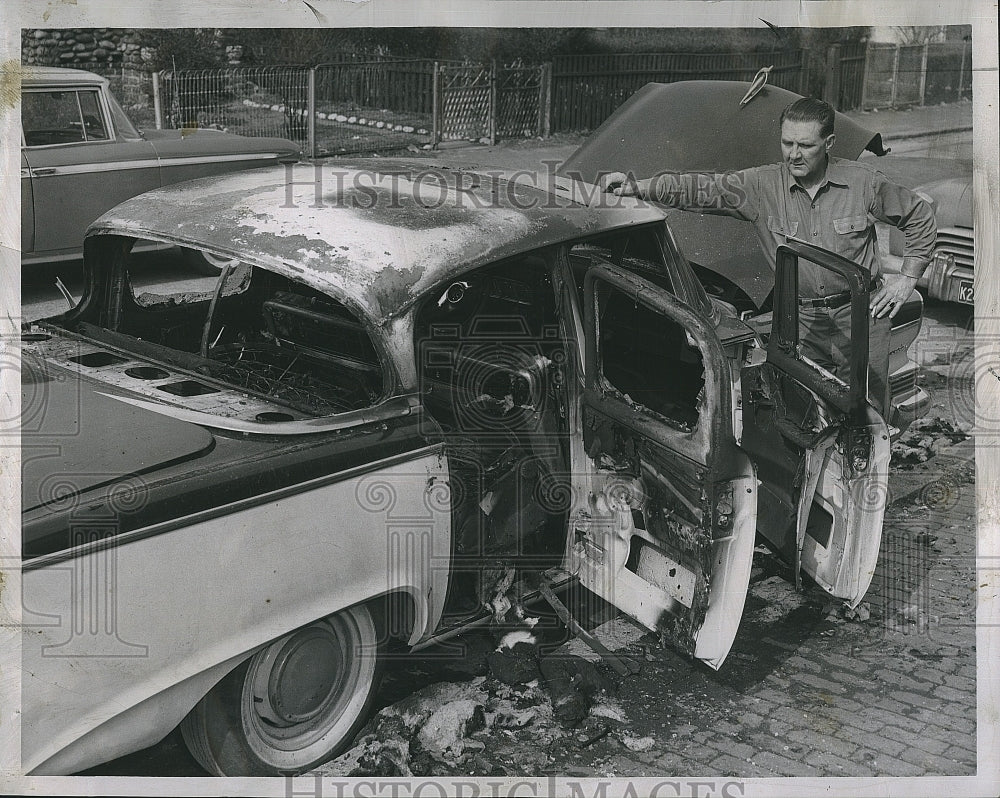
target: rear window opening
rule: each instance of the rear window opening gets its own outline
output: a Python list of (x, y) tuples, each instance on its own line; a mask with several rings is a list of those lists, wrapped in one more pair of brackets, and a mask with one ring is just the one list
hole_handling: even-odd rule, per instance
[(262, 268), (238, 261), (215, 276), (192, 275), (190, 271), (158, 269), (154, 278), (147, 264), (150, 256), (134, 252), (128, 256), (128, 269), (119, 316), (105, 326), (128, 339), (114, 344), (142, 356), (204, 377), (155, 386), (178, 397), (193, 397), (230, 387), (286, 406), (314, 417), (362, 409), (379, 401), (385, 390), (382, 364), (370, 336), (359, 319), (340, 302), (312, 288)]

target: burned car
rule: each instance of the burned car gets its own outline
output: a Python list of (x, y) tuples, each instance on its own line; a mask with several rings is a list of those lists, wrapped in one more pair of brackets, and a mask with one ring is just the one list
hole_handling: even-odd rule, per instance
[[(560, 168), (561, 175), (593, 183), (607, 171), (630, 172), (641, 178), (668, 171), (725, 172), (782, 161), (778, 128), (781, 111), (801, 95), (764, 83), (708, 80), (646, 85), (621, 105)], [(666, 218), (679, 244), (708, 293), (730, 305), (764, 335), (771, 325), (773, 274), (751, 225), (734, 218), (666, 209)], [(894, 438), (930, 405), (930, 396), (918, 383), (918, 367), (907, 352), (920, 330), (923, 302), (915, 290), (893, 318), (890, 345), (889, 381), (893, 398), (889, 420)], [(880, 156), (887, 154), (880, 135), (866, 129), (846, 115), (837, 112), (835, 122), (836, 140), (831, 154), (854, 160), (865, 152)], [(961, 243), (961, 230), (950, 232), (952, 224), (939, 214), (939, 249), (955, 253), (949, 273), (960, 271), (951, 284), (968, 277), (971, 292), (971, 247)], [(891, 234), (887, 243), (896, 256), (902, 254), (902, 235)], [(898, 271), (901, 258), (889, 257), (883, 265), (886, 271)], [(939, 280), (938, 267), (932, 266), (925, 279)]]
[[(111, 91), (107, 78), (81, 70), (52, 67), (23, 67), (21, 81), (21, 243), (23, 264), (71, 259), (81, 256), (84, 235), (89, 224), (117, 203), (148, 190), (184, 180), (297, 160), (300, 147), (288, 139), (242, 136), (209, 129), (161, 130), (138, 130)], [(204, 273), (217, 273), (217, 266), (191, 251), (189, 264)]]
[[(860, 602), (872, 578), (879, 546), (889, 454), (888, 425), (865, 400), (867, 294), (855, 265), (802, 243), (782, 249), (768, 343), (727, 304), (707, 295), (657, 208), (632, 198), (595, 197), (594, 186), (558, 177), (541, 186), (526, 178), (381, 159), (240, 173), (160, 189), (124, 202), (95, 223), (86, 241), (84, 297), (74, 309), (23, 329), (23, 770), (65, 775), (153, 744), (178, 726), (195, 758), (214, 775), (300, 773), (343, 750), (364, 720), (377, 686), (388, 638), (418, 650), (550, 588), (580, 582), (691, 657), (720, 668), (739, 626), (758, 534), (808, 579), (852, 607)], [(850, 280), (856, 338), (849, 384), (836, 379), (798, 356), (795, 266), (805, 258)], [(192, 248), (225, 265), (219, 276), (154, 282), (133, 244), (140, 239)]]

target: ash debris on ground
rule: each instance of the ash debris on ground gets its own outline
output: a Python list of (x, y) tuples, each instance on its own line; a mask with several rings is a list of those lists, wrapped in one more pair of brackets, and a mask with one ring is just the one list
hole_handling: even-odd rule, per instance
[(905, 433), (893, 444), (891, 452), (891, 466), (903, 470), (925, 462), (941, 450), (954, 444), (965, 440), (970, 436), (950, 421), (939, 416), (935, 416), (915, 420)]
[(467, 774), (511, 775), (538, 772), (566, 753), (564, 748), (583, 749), (610, 738), (631, 751), (649, 750), (654, 740), (629, 730), (627, 716), (614, 695), (616, 684), (605, 664), (575, 655), (564, 645), (549, 653), (529, 628), (503, 634), (493, 650), (475, 652), (476, 669), (484, 672), (467, 681), (447, 681), (428, 685), (384, 708), (364, 728), (351, 749), (313, 772), (325, 776), (447, 776)]

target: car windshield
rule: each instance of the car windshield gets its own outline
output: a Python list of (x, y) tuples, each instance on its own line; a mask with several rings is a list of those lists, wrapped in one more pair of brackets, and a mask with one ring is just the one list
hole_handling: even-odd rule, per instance
[(107, 97), (113, 120), (120, 136), (127, 139), (140, 139), (141, 135), (115, 97), (109, 92)]

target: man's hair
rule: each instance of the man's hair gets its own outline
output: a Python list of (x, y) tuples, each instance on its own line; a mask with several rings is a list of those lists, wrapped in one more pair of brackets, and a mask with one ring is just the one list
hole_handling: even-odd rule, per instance
[(814, 98), (801, 98), (788, 105), (782, 112), (780, 118), (780, 125), (786, 121), (799, 122), (817, 122), (820, 126), (820, 135), (825, 138), (834, 132), (835, 112), (831, 105), (822, 100)]

